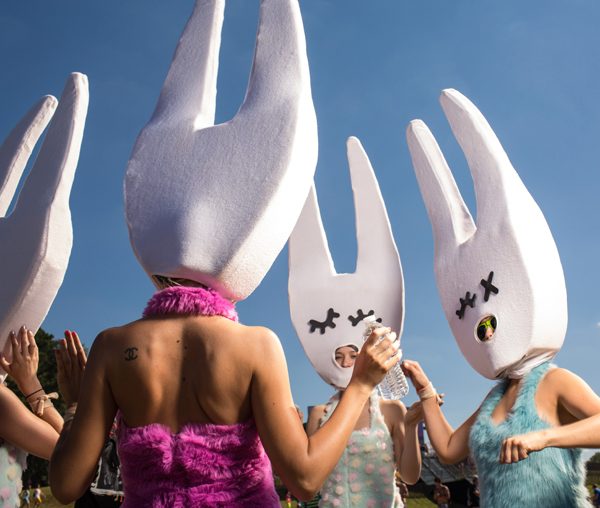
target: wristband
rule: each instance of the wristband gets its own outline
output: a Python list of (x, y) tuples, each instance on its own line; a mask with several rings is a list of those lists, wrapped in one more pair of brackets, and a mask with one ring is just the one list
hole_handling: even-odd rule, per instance
[(421, 401), (423, 401), (437, 396), (437, 392), (435, 388), (430, 381), (429, 384), (417, 392), (418, 395)]
[(43, 390), (41, 394), (32, 400), (28, 400), (32, 410), (38, 417), (42, 417), (45, 409), (53, 406), (51, 399), (58, 399), (58, 395), (55, 391), (47, 395)]
[(28, 395), (25, 395), (25, 399), (27, 399), (33, 395), (39, 392), (44, 391), (44, 390), (45, 389), (41, 388), (39, 389), (38, 389)]

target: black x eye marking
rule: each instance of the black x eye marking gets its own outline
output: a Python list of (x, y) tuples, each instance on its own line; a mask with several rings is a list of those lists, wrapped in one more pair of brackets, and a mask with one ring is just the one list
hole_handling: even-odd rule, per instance
[[(375, 315), (374, 310), (371, 310), (366, 314), (365, 315), (362, 309), (358, 309), (357, 312), (357, 316), (355, 317), (351, 315), (350, 314), (347, 318), (351, 323), (353, 327), (357, 326), (358, 323), (367, 317), (370, 316)], [(382, 322), (382, 318), (377, 318), (376, 321), (380, 323)]]
[(339, 313), (335, 312), (333, 308), (329, 308), (327, 312), (327, 316), (325, 321), (321, 322), (313, 319), (309, 320), (310, 329), (310, 333), (312, 333), (318, 328), (320, 329), (320, 333), (324, 334), (327, 327), (334, 328), (336, 327), (336, 324), (333, 322), (334, 318), (338, 318), (340, 315)]
[(480, 284), (485, 288), (484, 299), (487, 302), (491, 293), (498, 294), (499, 290), (497, 287), (492, 284), (494, 273), (493, 271), (490, 271), (487, 280), (481, 278)]
[(464, 300), (463, 298), (459, 298), (461, 306), (461, 308), (460, 309), (456, 311), (456, 314), (461, 320), (464, 315), (467, 306), (474, 308), (475, 304), (476, 294), (471, 295), (470, 297), (470, 292), (467, 291)]

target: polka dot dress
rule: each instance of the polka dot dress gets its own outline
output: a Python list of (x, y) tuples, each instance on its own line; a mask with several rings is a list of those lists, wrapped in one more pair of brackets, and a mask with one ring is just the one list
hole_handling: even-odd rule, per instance
[[(370, 426), (353, 432), (340, 460), (322, 487), (319, 507), (399, 508), (404, 507), (394, 480), (395, 467), (393, 445), (391, 435), (380, 411), (379, 398), (374, 391), (370, 399)], [(325, 413), (321, 421), (321, 426), (330, 417), (339, 401), (339, 392), (327, 403)]]
[(0, 441), (0, 506), (7, 508), (19, 507), (20, 503), (19, 496), (22, 488), (21, 475), (26, 466), (26, 454), (17, 448), (1, 440)]

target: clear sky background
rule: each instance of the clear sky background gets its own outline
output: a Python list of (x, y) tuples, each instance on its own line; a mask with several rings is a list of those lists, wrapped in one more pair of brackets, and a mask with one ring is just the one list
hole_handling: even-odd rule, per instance
[[(356, 252), (353, 205), (345, 154), (345, 138), (358, 135), (370, 157), (380, 183), (403, 264), (406, 288), (405, 330), (402, 340), (405, 357), (419, 360), (438, 389), (446, 393), (445, 411), (452, 424), (458, 425), (474, 411), (492, 384), (476, 373), (462, 357), (442, 313), (433, 275), (433, 251), (431, 229), (413, 172), (405, 140), (405, 127), (412, 118), (421, 118), (430, 126), (444, 151), (468, 205), (475, 215), (474, 193), (465, 160), (452, 135), (438, 103), (439, 91), (452, 86), (468, 96), (488, 118), (519, 174), (547, 217), (561, 255), (569, 297), (569, 329), (557, 363), (579, 374), (600, 394), (600, 205), (599, 200), (600, 84), (600, 3), (594, 0), (546, 1), (438, 0), (301, 0), (320, 143), (316, 182), (325, 226), (338, 273), (354, 271)], [(60, 95), (67, 75), (74, 70), (89, 75), (90, 105), (80, 159), (71, 198), (75, 242), (66, 278), (43, 327), (57, 337), (66, 328), (78, 330), (88, 346), (101, 329), (138, 319), (153, 287), (132, 255), (124, 219), (122, 185), (125, 168), (136, 136), (151, 115), (181, 31), (193, 7), (192, 0), (169, 1), (143, 0), (84, 2), (77, 0), (8, 0), (0, 5), (0, 138), (4, 138), (29, 107), (43, 94)], [(295, 401), (302, 407), (324, 402), (333, 392), (313, 371), (292, 328), (287, 303), (287, 250), (283, 251), (261, 286), (238, 307), (243, 323), (267, 325), (279, 335), (286, 353)], [(228, 0), (222, 39), (216, 121), (226, 121), (234, 115), (243, 99), (251, 63), (258, 13), (258, 0)]]

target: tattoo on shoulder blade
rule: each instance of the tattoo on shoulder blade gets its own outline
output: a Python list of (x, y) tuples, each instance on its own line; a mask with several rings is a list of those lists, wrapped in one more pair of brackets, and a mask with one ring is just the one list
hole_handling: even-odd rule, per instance
[(126, 361), (130, 361), (134, 360), (138, 358), (138, 348), (136, 347), (129, 347), (124, 350), (125, 358)]

